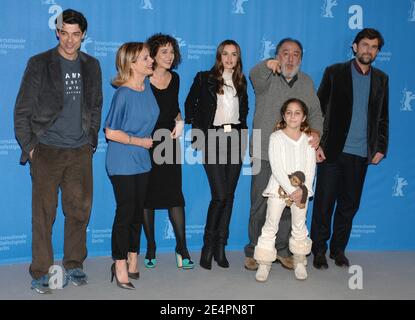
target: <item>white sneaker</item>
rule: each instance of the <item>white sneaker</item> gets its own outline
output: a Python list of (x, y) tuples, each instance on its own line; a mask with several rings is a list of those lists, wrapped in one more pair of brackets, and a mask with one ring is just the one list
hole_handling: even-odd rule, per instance
[(264, 282), (267, 280), (269, 273), (271, 269), (271, 266), (269, 265), (259, 264), (256, 274), (256, 280), (260, 282)]
[(294, 269), (296, 279), (301, 280), (306, 280), (307, 278), (307, 273), (305, 265), (301, 263), (298, 263), (295, 268), (295, 271)]

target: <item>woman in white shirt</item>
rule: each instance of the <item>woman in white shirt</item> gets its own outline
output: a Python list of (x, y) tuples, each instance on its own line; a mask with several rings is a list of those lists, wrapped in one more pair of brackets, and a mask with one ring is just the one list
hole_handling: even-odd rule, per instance
[(220, 267), (228, 268), (229, 264), (224, 250), (229, 234), (229, 227), (233, 204), (234, 194), (239, 177), (246, 143), (244, 138), (246, 134), (243, 129), (247, 128), (246, 121), (248, 110), (247, 81), (242, 71), (241, 51), (239, 46), (234, 40), (225, 40), (217, 48), (215, 65), (210, 71), (198, 72), (195, 78), (185, 103), (185, 123), (192, 123), (193, 135), (197, 131), (203, 135), (203, 139), (199, 139), (192, 145), (196, 148), (203, 151), (204, 159), (204, 166), (208, 179), (212, 196), (207, 215), (204, 236), (204, 244), (201, 255), (200, 264), (204, 269), (210, 269), (213, 257)]
[[(296, 279), (303, 280), (307, 278), (306, 264), (307, 266), (306, 255), (310, 253), (312, 243), (308, 235), (306, 220), (308, 197), (312, 196), (312, 186), (315, 174), (316, 162), (315, 149), (309, 145), (309, 126), (307, 121), (308, 109), (303, 101), (294, 98), (286, 101), (281, 109), (281, 121), (277, 124), (276, 129), (270, 136), (269, 147), (269, 156), (272, 173), (267, 186), (263, 193), (263, 197), (268, 197), (266, 219), (254, 253), (254, 257), (259, 265), (255, 280), (262, 282), (266, 281), (270, 271), (272, 263), (276, 258), (275, 240), (281, 215), (287, 204), (291, 205), (292, 219), (292, 229), (288, 247), (294, 256), (294, 267)], [(295, 174), (300, 177), (306, 189), (297, 185), (293, 186), (289, 176)]]

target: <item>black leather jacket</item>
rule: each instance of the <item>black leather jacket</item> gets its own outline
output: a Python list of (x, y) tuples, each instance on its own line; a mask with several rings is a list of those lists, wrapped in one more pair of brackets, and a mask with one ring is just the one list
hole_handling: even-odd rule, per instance
[[(188, 124), (192, 124), (192, 127), (199, 129), (205, 132), (212, 127), (217, 107), (217, 82), (213, 75), (212, 70), (210, 71), (198, 72), (195, 77), (185, 103), (185, 122)], [(245, 89), (243, 93), (238, 93), (239, 103), (239, 119), (242, 130), (243, 129), (247, 128), (248, 100), (247, 92)]]

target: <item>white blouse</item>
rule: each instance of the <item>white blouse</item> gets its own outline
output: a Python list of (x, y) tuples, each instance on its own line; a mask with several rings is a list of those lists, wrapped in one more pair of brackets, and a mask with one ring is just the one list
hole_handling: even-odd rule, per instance
[(316, 157), (315, 150), (309, 143), (309, 137), (304, 133), (302, 133), (301, 137), (296, 141), (287, 136), (281, 129), (272, 133), (269, 142), (269, 148), (268, 152), (269, 156), (272, 173), (267, 186), (263, 193), (263, 197), (269, 197), (278, 196), (278, 188), (281, 186), (287, 194), (293, 193), (296, 189), (296, 187), (292, 186), (288, 177), (288, 175), (296, 171), (302, 171), (305, 175), (306, 179), (305, 184), (308, 190), (308, 196), (310, 197), (314, 194), (312, 190), (316, 166)]
[(213, 124), (215, 126), (220, 126), (224, 124), (239, 124), (239, 99), (235, 88), (232, 80), (232, 76), (233, 72), (228, 72), (224, 71), (222, 76), (224, 80), (224, 87), (223, 85), (224, 94), (217, 94), (217, 107)]

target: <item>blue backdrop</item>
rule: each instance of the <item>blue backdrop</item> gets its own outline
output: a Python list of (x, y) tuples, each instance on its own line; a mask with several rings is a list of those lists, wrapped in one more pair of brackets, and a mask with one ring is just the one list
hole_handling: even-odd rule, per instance
[[(364, 27), (374, 27), (382, 32), (386, 42), (374, 65), (390, 75), (390, 147), (388, 157), (380, 165), (369, 168), (361, 206), (354, 224), (349, 248), (369, 250), (415, 250), (415, 207), (414, 132), (415, 84), (413, 54), (415, 50), (415, 0), (148, 0), (2, 0), (2, 27), (0, 31), (0, 235), (0, 263), (31, 260), (31, 183), (28, 166), (19, 166), (20, 150), (13, 134), (13, 111), (15, 99), (28, 58), (58, 44), (54, 34), (54, 20), (62, 10), (69, 7), (83, 12), (89, 21), (88, 33), (81, 49), (98, 58), (102, 66), (104, 85), (103, 117), (107, 114), (114, 89), (109, 84), (115, 73), (115, 52), (122, 43), (128, 41), (142, 41), (155, 32), (170, 33), (179, 39), (183, 60), (177, 71), (181, 77), (180, 100), (182, 111), (184, 101), (196, 72), (212, 67), (216, 47), (223, 39), (230, 38), (236, 40), (241, 46), (245, 74), (258, 62), (274, 54), (275, 45), (281, 38), (289, 36), (299, 39), (304, 44), (304, 56), (302, 70), (311, 75), (318, 88), (325, 66), (352, 58), (350, 47), (356, 33)], [(89, 255), (110, 255), (111, 229), (115, 206), (112, 189), (105, 171), (105, 138), (101, 130), (98, 150), (94, 158), (94, 203), (88, 233)], [(186, 200), (187, 238), (190, 249), (200, 250), (204, 225), (210, 194), (202, 166), (185, 164), (183, 168), (183, 187)], [(249, 164), (246, 163), (238, 185), (228, 248), (241, 250), (247, 240), (250, 185)], [(159, 211), (156, 222), (156, 238), (159, 251), (172, 251), (176, 242), (165, 211)], [(56, 257), (61, 257), (63, 246), (63, 215), (59, 206), (54, 231), (54, 246)], [(254, 94), (250, 84), (249, 89), (250, 112), (248, 121), (251, 125), (254, 108)], [(189, 141), (183, 139), (184, 152), (189, 152)]]

